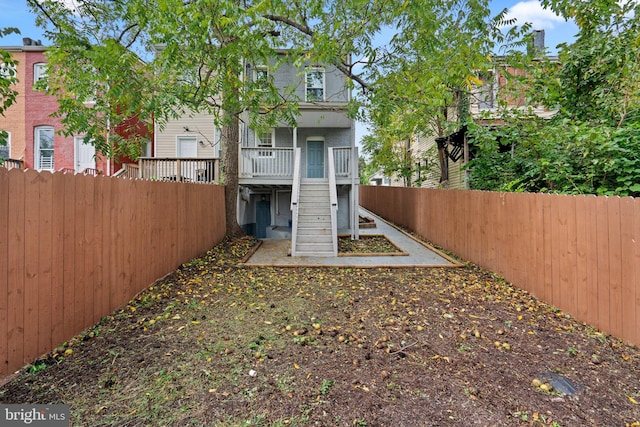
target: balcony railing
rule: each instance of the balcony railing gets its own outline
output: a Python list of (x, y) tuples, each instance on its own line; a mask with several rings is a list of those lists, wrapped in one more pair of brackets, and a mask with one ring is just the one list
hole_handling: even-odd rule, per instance
[[(266, 177), (277, 178), (293, 178), (293, 148), (285, 148), (241, 147), (239, 157), (240, 161), (239, 174), (241, 178), (262, 178)], [(338, 178), (349, 178), (353, 172), (352, 163), (352, 147), (333, 147), (334, 158), (335, 176)]]
[(335, 173), (335, 177), (349, 177), (351, 173), (351, 147), (334, 147), (333, 150)]
[(241, 147), (239, 156), (240, 162), (239, 172), (240, 176), (245, 178), (258, 177), (293, 178), (293, 147), (281, 148), (271, 147), (267, 148), (261, 147)]
[(22, 169), (24, 164), (25, 163), (21, 160), (14, 159), (8, 158), (1, 158), (0, 156), (0, 167), (3, 167), (9, 169)]
[(153, 180), (186, 182), (203, 183), (213, 183), (219, 180), (219, 159), (215, 158), (155, 158), (145, 157), (139, 159), (139, 164), (138, 177), (142, 179)]

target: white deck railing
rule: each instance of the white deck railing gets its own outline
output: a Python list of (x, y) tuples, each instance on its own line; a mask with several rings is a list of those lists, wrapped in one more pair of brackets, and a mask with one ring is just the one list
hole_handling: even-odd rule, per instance
[(284, 148), (276, 147), (269, 148), (259, 147), (242, 147), (240, 150), (240, 164), (239, 171), (240, 177), (248, 178), (255, 177), (264, 177), (293, 178), (293, 147)]
[(25, 163), (21, 160), (14, 159), (10, 158), (4, 158), (0, 157), (0, 167), (3, 167), (9, 169), (22, 169), (24, 164)]
[(210, 158), (206, 159), (200, 158), (155, 158), (145, 157), (139, 159), (139, 178), (146, 179), (164, 181), (194, 182), (199, 183), (212, 183), (219, 179), (219, 159)]

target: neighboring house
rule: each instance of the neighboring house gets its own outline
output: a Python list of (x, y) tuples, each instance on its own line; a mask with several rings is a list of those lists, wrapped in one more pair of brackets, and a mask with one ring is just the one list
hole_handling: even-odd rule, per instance
[(209, 183), (220, 181), (219, 170), (220, 146), (220, 130), (215, 127), (213, 117), (205, 113), (196, 113), (186, 110), (179, 119), (170, 119), (161, 129), (155, 124), (153, 146), (151, 151), (146, 153), (139, 159), (140, 175), (146, 179), (169, 180), (176, 180), (184, 182), (204, 182)]
[[(247, 79), (272, 78), (276, 86), (283, 91), (294, 89), (294, 95), (299, 101), (299, 114), (296, 127), (281, 124), (265, 131), (256, 131), (245, 124), (249, 113), (244, 113), (240, 130), (238, 222), (246, 233), (261, 238), (291, 239), (292, 256), (337, 256), (337, 238), (339, 233), (358, 238), (358, 158), (355, 142), (354, 122), (347, 115), (347, 105), (351, 95), (344, 75), (334, 67), (308, 63), (299, 68), (286, 63), (273, 70), (273, 65), (246, 63)], [(219, 131), (214, 128), (212, 116), (186, 113), (181, 119), (169, 122), (164, 129), (156, 131), (154, 157), (193, 157), (203, 159), (219, 156)]]
[(0, 155), (12, 159), (11, 164), (19, 163), (23, 168), (28, 169), (111, 175), (121, 168), (121, 163), (96, 154), (94, 146), (85, 142), (82, 135), (66, 137), (59, 132), (64, 128), (61, 119), (51, 115), (59, 109), (56, 98), (34, 89), (34, 85), (39, 79), (46, 78), (47, 60), (45, 55), (46, 47), (29, 38), (24, 38), (23, 46), (10, 46), (1, 48), (11, 53), (18, 62), (16, 70), (18, 81), (16, 88), (18, 95), (15, 103), (5, 111), (4, 116), (0, 116), (0, 130), (7, 131), (9, 135), (7, 147), (0, 147)]
[[(466, 132), (464, 128), (451, 134), (440, 137), (425, 135), (416, 135), (407, 149), (409, 154), (415, 161), (415, 171), (411, 180), (411, 186), (418, 186), (432, 188), (468, 189), (467, 172), (464, 167), (474, 155), (473, 146), (469, 146), (466, 136)], [(539, 106), (528, 105), (524, 97), (506, 93), (506, 89), (508, 82), (507, 76), (526, 76), (524, 70), (504, 65), (498, 56), (495, 68), (487, 72), (480, 73), (476, 76), (482, 83), (474, 88), (471, 92), (469, 101), (469, 113), (475, 122), (488, 126), (499, 126), (504, 124), (499, 107), (500, 102), (505, 102), (507, 109), (530, 113), (542, 118), (552, 118), (555, 112)], [(533, 49), (539, 52), (545, 52), (544, 30), (535, 30)], [(391, 178), (392, 185), (403, 185), (401, 181)], [(418, 168), (418, 162), (422, 162), (422, 168)], [(556, 57), (546, 58), (557, 61)], [(457, 117), (454, 113), (449, 117)]]

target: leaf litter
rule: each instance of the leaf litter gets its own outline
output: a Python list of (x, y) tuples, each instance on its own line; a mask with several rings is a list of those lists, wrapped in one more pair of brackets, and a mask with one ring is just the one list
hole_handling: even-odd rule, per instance
[[(185, 264), (91, 328), (24, 369), (0, 390), (1, 403), (62, 403), (70, 405), (73, 425), (208, 425), (253, 425), (420, 426), (429, 425), (640, 426), (640, 354), (639, 350), (583, 324), (471, 263), (460, 269), (247, 268), (240, 262), (257, 242), (248, 237), (223, 242), (204, 255)], [(563, 384), (577, 384), (570, 395), (555, 389), (560, 378)]]

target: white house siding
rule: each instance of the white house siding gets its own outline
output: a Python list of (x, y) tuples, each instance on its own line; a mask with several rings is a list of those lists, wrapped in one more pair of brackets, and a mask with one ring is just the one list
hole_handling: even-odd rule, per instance
[[(198, 142), (197, 147), (197, 157), (204, 158), (219, 157), (219, 132), (216, 132), (213, 117), (205, 113), (187, 113), (178, 120), (170, 119), (162, 131), (156, 130), (155, 139), (156, 140), (154, 157), (162, 158), (167, 157), (171, 158), (177, 156), (177, 136), (195, 136)], [(189, 131), (185, 131), (186, 126)]]

